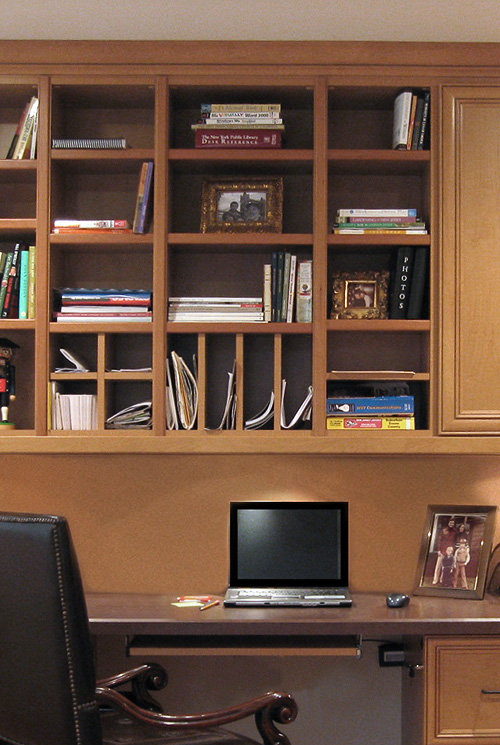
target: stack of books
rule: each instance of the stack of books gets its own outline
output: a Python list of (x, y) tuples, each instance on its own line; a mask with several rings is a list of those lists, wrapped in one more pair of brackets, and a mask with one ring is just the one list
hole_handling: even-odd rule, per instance
[(25, 106), (22, 114), (19, 120), (7, 154), (5, 159), (34, 159), (36, 156), (39, 110), (39, 100), (36, 96), (32, 96)]
[(12, 250), (0, 251), (0, 316), (3, 320), (7, 318), (18, 319), (35, 319), (36, 251), (36, 247), (27, 245), (23, 243), (16, 243)]
[(77, 233), (87, 234), (94, 233), (131, 233), (132, 229), (128, 220), (122, 219), (91, 219), (87, 220), (69, 219), (56, 219), (53, 223), (52, 231), (54, 234)]
[(152, 292), (145, 290), (89, 289), (85, 288), (65, 288), (57, 291), (60, 303), (60, 310), (54, 313), (54, 318), (58, 322), (152, 322)]
[(271, 263), (264, 265), (264, 320), (268, 322), (312, 322), (312, 260), (298, 260), (297, 256), (285, 251), (272, 252)]
[(382, 430), (415, 430), (414, 405), (414, 397), (410, 395), (397, 395), (395, 396), (343, 396), (327, 398), (327, 430), (369, 429)]
[(380, 208), (375, 209), (353, 208), (338, 209), (332, 231), (335, 234), (389, 234), (420, 235), (429, 233), (424, 222), (419, 216), (416, 208)]
[(51, 425), (54, 430), (93, 430), (97, 428), (97, 396), (94, 394), (68, 394), (59, 392), (59, 383), (53, 383), (51, 389), (50, 413), (51, 419)]
[(393, 139), (392, 143), (393, 149), (414, 150), (429, 149), (430, 91), (420, 91), (404, 90), (396, 97), (394, 105), (393, 128)]
[(284, 130), (284, 125), (281, 116), (281, 104), (276, 103), (234, 104), (201, 104), (200, 121), (192, 125), (192, 129), (195, 133), (195, 147), (202, 148), (280, 148), (282, 144), (282, 134)]
[(262, 297), (220, 297), (202, 296), (200, 297), (170, 297), (168, 304), (168, 320), (179, 322), (219, 322), (223, 323), (230, 322), (260, 322), (264, 321), (263, 302)]

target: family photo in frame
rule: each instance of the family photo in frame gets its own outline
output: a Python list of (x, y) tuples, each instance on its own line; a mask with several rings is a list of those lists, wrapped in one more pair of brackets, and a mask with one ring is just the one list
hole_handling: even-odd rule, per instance
[(417, 595), (442, 595), (461, 598), (479, 599), (483, 598), (492, 542), (496, 507), (488, 506), (444, 506), (430, 505), (427, 510), (426, 523), (422, 540), (414, 592)]
[(282, 232), (282, 222), (283, 180), (280, 176), (264, 179), (254, 179), (240, 180), (232, 178), (226, 179), (215, 179), (209, 178), (204, 180), (202, 190), (201, 232)]
[(388, 317), (388, 297), (389, 271), (381, 271), (353, 272), (335, 272), (333, 276), (332, 301), (331, 319), (383, 319)]

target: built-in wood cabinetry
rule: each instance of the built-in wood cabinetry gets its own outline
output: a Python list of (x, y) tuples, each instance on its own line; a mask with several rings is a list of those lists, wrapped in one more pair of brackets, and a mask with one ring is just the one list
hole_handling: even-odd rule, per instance
[(442, 289), (442, 373), (440, 377), (442, 388), (442, 431), (448, 433), (498, 433), (500, 429), (500, 331), (498, 321), (500, 310), (500, 295), (498, 279), (500, 234), (498, 207), (500, 196), (500, 157), (499, 153), (500, 125), (500, 87), (495, 86), (444, 87), (443, 98), (443, 132), (442, 155), (443, 176)]
[[(296, 43), (239, 45), (234, 43), (80, 43), (78, 52), (64, 43), (3, 42), (0, 46), (0, 133), (5, 151), (25, 101), (35, 93), (41, 101), (37, 160), (0, 160), (0, 241), (26, 240), (37, 245), (37, 313), (34, 321), (0, 321), (0, 334), (17, 342), (17, 398), (10, 411), (17, 426), (0, 437), (0, 451), (125, 452), (337, 452), (354, 453), (499, 452), (496, 438), (482, 438), (479, 442), (444, 436), (450, 432), (495, 431), (494, 367), (487, 364), (495, 346), (495, 308), (488, 296), (495, 293), (495, 223), (478, 216), (478, 208), (492, 216), (496, 190), (482, 197), (481, 180), (494, 184), (496, 161), (490, 155), (495, 140), (496, 106), (474, 99), (475, 84), (500, 74), (500, 49), (496, 45)], [(179, 295), (261, 295), (263, 266), (279, 248), (314, 262), (312, 323), (226, 324), (187, 324), (167, 321), (168, 297)], [(429, 310), (418, 320), (331, 320), (333, 271), (389, 270), (400, 245), (424, 245), (430, 247)], [(281, 176), (284, 184), (282, 233), (201, 233), (200, 224), (202, 182), (205, 177)], [(370, 381), (374, 372), (388, 381), (404, 378), (417, 402), (417, 430), (405, 432), (333, 432), (326, 429), (326, 395), (331, 382)], [(286, 127), (286, 146), (277, 150), (195, 150), (191, 124), (199, 118), (200, 103), (211, 102), (280, 102)], [(153, 290), (154, 323), (62, 324), (53, 321), (54, 290), (60, 286), (143, 287)], [(155, 161), (154, 223), (145, 235), (54, 235), (50, 228), (55, 218), (133, 217), (140, 166), (146, 159)], [(336, 209), (347, 207), (416, 207), (429, 228), (429, 235), (332, 235)], [(172, 350), (197, 359), (200, 400), (196, 425), (192, 431), (169, 431), (166, 425), (166, 357)], [(397, 93), (406, 88), (431, 91), (431, 147), (425, 151), (392, 150), (393, 105)], [(52, 431), (48, 415), (48, 388), (57, 382), (69, 392), (95, 392), (98, 402), (97, 427), (89, 432)], [(153, 401), (152, 430), (120, 432), (106, 429), (107, 416), (141, 399)], [(124, 151), (53, 150), (52, 137), (125, 136), (130, 146)], [(301, 429), (283, 430), (280, 421), (281, 380), (287, 379), (286, 413), (294, 412), (312, 384), (314, 392), (313, 419)], [(223, 410), (228, 374), (236, 360), (238, 410), (234, 431), (214, 432)], [(90, 361), (90, 373), (55, 373), (61, 347), (69, 347)], [(261, 431), (246, 431), (243, 422), (264, 407), (272, 391), (276, 399), (274, 422)], [(467, 76), (463, 122), (453, 119), (449, 85)], [(462, 414), (471, 412), (472, 425), (461, 426)], [(456, 186), (463, 203), (454, 213)], [(152, 368), (131, 373), (127, 368)]]
[(500, 637), (477, 637), (457, 636), (453, 637), (430, 637), (425, 640), (425, 721), (425, 745), (438, 745), (443, 742), (452, 745), (481, 745), (485, 743), (496, 745), (500, 744)]

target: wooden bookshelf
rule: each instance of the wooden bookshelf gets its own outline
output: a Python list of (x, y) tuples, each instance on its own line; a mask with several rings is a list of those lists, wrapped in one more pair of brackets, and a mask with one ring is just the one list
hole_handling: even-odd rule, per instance
[[(207, 452), (344, 453), (500, 452), (493, 426), (480, 426), (481, 439), (468, 438), (468, 427), (450, 427), (453, 437), (446, 437), (441, 428), (442, 394), (451, 400), (449, 370), (459, 369), (459, 360), (441, 367), (441, 348), (448, 331), (441, 326), (442, 270), (452, 266), (449, 249), (442, 253), (441, 214), (445, 213), (451, 237), (455, 223), (441, 190), (441, 104), (443, 89), (466, 78), (469, 92), (500, 73), (500, 44), (406, 44), (403, 58), (400, 43), (248, 43), (242, 56), (238, 43), (144, 42), (115, 43), (81, 42), (76, 57), (66, 42), (0, 42), (0, 147), (6, 152), (26, 100), (36, 93), (41, 101), (37, 159), (14, 161), (0, 158), (0, 244), (21, 240), (37, 244), (37, 315), (35, 321), (1, 320), (0, 333), (16, 342), (17, 397), (10, 410), (17, 428), (0, 435), (0, 452)], [(313, 319), (311, 323), (178, 323), (167, 320), (169, 295), (261, 295), (263, 265), (280, 249), (313, 261)], [(390, 269), (397, 246), (428, 246), (431, 260), (429, 312), (421, 320), (330, 320), (333, 271), (354, 271)], [(204, 178), (281, 176), (284, 184), (283, 225), (281, 233), (200, 233), (201, 189)], [(331, 383), (369, 380), (388, 370), (386, 381), (404, 381), (418, 402), (417, 430), (409, 432), (333, 432), (326, 429), (326, 395)], [(195, 149), (191, 124), (199, 118), (200, 104), (208, 102), (281, 102), (287, 137), (281, 150)], [(55, 289), (65, 286), (152, 289), (154, 314), (152, 323), (56, 323), (53, 319)], [(52, 234), (51, 225), (57, 217), (133, 219), (140, 167), (145, 160), (154, 160), (154, 218), (148, 234)], [(348, 207), (417, 207), (429, 230), (428, 235), (340, 235), (330, 232), (337, 208)], [(169, 431), (166, 425), (166, 356), (173, 350), (198, 358), (199, 417), (192, 431)], [(431, 91), (431, 149), (417, 151), (391, 150), (394, 98), (404, 88)], [(68, 392), (93, 392), (98, 398), (98, 429), (89, 432), (52, 430), (48, 418), (50, 384), (61, 383)], [(151, 431), (107, 431), (106, 417), (141, 399), (152, 401), (153, 423)], [(312, 384), (314, 391), (314, 416), (302, 429), (283, 430), (280, 425), (281, 379), (287, 379), (286, 410), (289, 419)], [(53, 137), (126, 137), (126, 150), (64, 150), (52, 148)], [(238, 406), (235, 431), (212, 432), (223, 407), (228, 373), (236, 359)], [(62, 345), (90, 361), (90, 373), (56, 374)], [(244, 430), (244, 421), (264, 406), (272, 390), (276, 399), (275, 420), (264, 430)], [(133, 368), (151, 368), (151, 372), (135, 372)]]

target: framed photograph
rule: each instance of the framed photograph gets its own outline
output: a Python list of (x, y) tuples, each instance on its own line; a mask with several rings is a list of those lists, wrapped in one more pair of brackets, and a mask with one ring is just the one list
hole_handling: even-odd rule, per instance
[(248, 232), (282, 232), (283, 177), (279, 177), (239, 180), (234, 178), (220, 179), (204, 179), (202, 191), (201, 232), (227, 232), (231, 233)]
[(496, 510), (494, 506), (446, 506), (429, 505), (420, 553), (414, 591), (415, 595), (447, 596), (457, 598), (482, 599), (484, 592), (491, 550)]
[(331, 319), (384, 319), (388, 317), (388, 299), (389, 271), (352, 272), (336, 272), (333, 276), (333, 290)]

